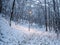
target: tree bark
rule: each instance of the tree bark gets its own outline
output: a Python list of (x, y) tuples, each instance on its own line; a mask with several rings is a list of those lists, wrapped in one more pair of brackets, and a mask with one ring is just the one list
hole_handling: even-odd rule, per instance
[(0, 0), (0, 14), (2, 11), (2, 0)]
[(11, 21), (13, 17), (14, 6), (15, 4), (15, 0), (13, 2), (12, 9), (10, 17), (10, 27), (11, 25)]
[(45, 1), (45, 21), (46, 31), (48, 31), (47, 26), (47, 11), (46, 0)]

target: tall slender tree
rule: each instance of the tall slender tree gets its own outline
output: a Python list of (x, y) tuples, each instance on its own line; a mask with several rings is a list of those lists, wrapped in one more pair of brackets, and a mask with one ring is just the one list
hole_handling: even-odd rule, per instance
[[(56, 19), (56, 7), (55, 0), (53, 0), (53, 4), (54, 16), (53, 23), (54, 27), (53, 25), (54, 29), (55, 31), (56, 29), (56, 25), (57, 23), (55, 19)], [(55, 22), (56, 22), (56, 23), (55, 24)]]
[(57, 34), (57, 38), (59, 36), (60, 28), (60, 22), (59, 11), (59, 1), (57, 0), (56, 1), (57, 10), (56, 8), (57, 12), (57, 31), (58, 29)]
[(58, 23), (60, 23), (58, 17), (59, 19), (59, 5), (58, 7), (59, 3), (58, 5), (58, 0), (53, 0), (53, 4), (54, 14), (55, 19), (54, 17), (54, 29), (57, 34), (57, 38), (59, 36), (59, 32), (58, 27), (59, 26)]
[(11, 21), (13, 17), (14, 8), (15, 4), (15, 0), (13, 2), (12, 9), (10, 17), (10, 27), (11, 25)]
[(0, 0), (0, 14), (2, 10), (2, 0)]
[(50, 12), (51, 14), (50, 9), (50, 3), (48, 1), (48, 6), (49, 4), (48, 9), (48, 16), (49, 20), (48, 18), (49, 22), (48, 21), (49, 25), (48, 23), (49, 26), (49, 31), (51, 31), (51, 16)]
[(48, 31), (47, 26), (47, 5), (46, 0), (44, 0), (45, 4), (45, 21), (46, 31)]

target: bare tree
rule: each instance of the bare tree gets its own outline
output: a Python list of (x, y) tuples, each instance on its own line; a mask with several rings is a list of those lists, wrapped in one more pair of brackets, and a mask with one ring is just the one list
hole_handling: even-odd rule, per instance
[(49, 24), (48, 23), (49, 29), (50, 32), (51, 30), (51, 15), (50, 6), (50, 2), (48, 2), (48, 6), (49, 4), (48, 9), (48, 22)]
[(60, 31), (59, 24), (60, 26), (59, 22), (60, 24), (59, 17), (60, 19), (59, 14), (59, 7), (58, 0), (56, 1), (57, 0), (53, 0), (53, 4), (54, 14), (55, 19), (54, 17), (54, 29), (57, 34), (57, 38), (59, 35), (59, 29)]
[(2, 0), (0, 0), (0, 14), (2, 10)]
[(60, 21), (59, 10), (59, 4), (58, 0), (56, 1), (56, 5), (57, 9), (56, 8), (57, 12), (57, 38), (59, 36), (60, 28)]
[(13, 17), (14, 8), (15, 2), (15, 0), (13, 2), (12, 9), (10, 17), (10, 27), (11, 25), (11, 21)]
[(47, 26), (47, 8), (46, 3), (47, 5), (46, 1), (47, 0), (43, 1), (45, 2), (45, 19), (46, 31), (48, 31)]

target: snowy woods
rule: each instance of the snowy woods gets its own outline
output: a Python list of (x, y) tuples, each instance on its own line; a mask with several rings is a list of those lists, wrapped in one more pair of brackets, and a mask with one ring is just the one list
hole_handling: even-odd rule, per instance
[[(1, 16), (9, 22), (10, 27), (12, 27), (12, 24), (14, 21), (15, 25), (17, 25), (20, 24), (20, 27), (22, 25), (26, 26), (28, 28), (29, 31), (31, 30), (31, 28), (34, 28), (35, 27), (38, 30), (37, 28), (39, 28), (39, 32), (41, 30), (41, 27), (43, 30), (42, 31), (45, 30), (45, 32), (50, 32), (50, 33), (52, 32), (56, 34), (58, 38), (60, 33), (60, 0), (0, 0), (0, 14), (2, 14)], [(4, 35), (1, 33), (1, 30), (0, 30), (0, 35)], [(2, 41), (1, 38), (0, 41)], [(25, 25), (28, 25), (28, 26)], [(1, 27), (1, 25), (0, 26)], [(44, 28), (44, 29), (43, 28)]]
[(0, 12), (1, 12), (6, 15), (5, 16), (7, 19), (8, 17), (10, 21), (10, 25), (11, 25), (11, 21), (16, 21), (14, 22), (20, 23), (21, 19), (22, 21), (24, 20), (28, 21), (31, 25), (32, 24), (34, 23), (39, 25), (39, 27), (42, 27), (44, 25), (46, 27), (46, 31), (48, 31), (48, 27), (50, 32), (51, 31), (53, 30), (57, 33), (60, 32), (60, 7), (59, 3), (60, 5), (60, 0), (41, 0), (43, 1), (39, 0), (0, 0), (1, 4), (0, 2)]

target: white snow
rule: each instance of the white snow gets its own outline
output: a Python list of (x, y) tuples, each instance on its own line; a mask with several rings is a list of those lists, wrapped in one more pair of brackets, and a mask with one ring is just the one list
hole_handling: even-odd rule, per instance
[[(12, 21), (12, 26), (10, 28), (8, 21), (3, 18), (0, 16), (0, 30), (2, 34), (2, 36), (0, 33), (0, 45), (60, 45), (60, 37), (58, 40), (55, 33), (51, 33), (43, 31), (38, 31), (38, 29), (35, 29), (31, 28), (29, 32), (28, 29), (28, 27), (24, 25), (25, 26), (21, 25), (15, 25), (14, 21), (13, 23)], [(39, 28), (39, 30), (40, 30), (40, 29)]]

